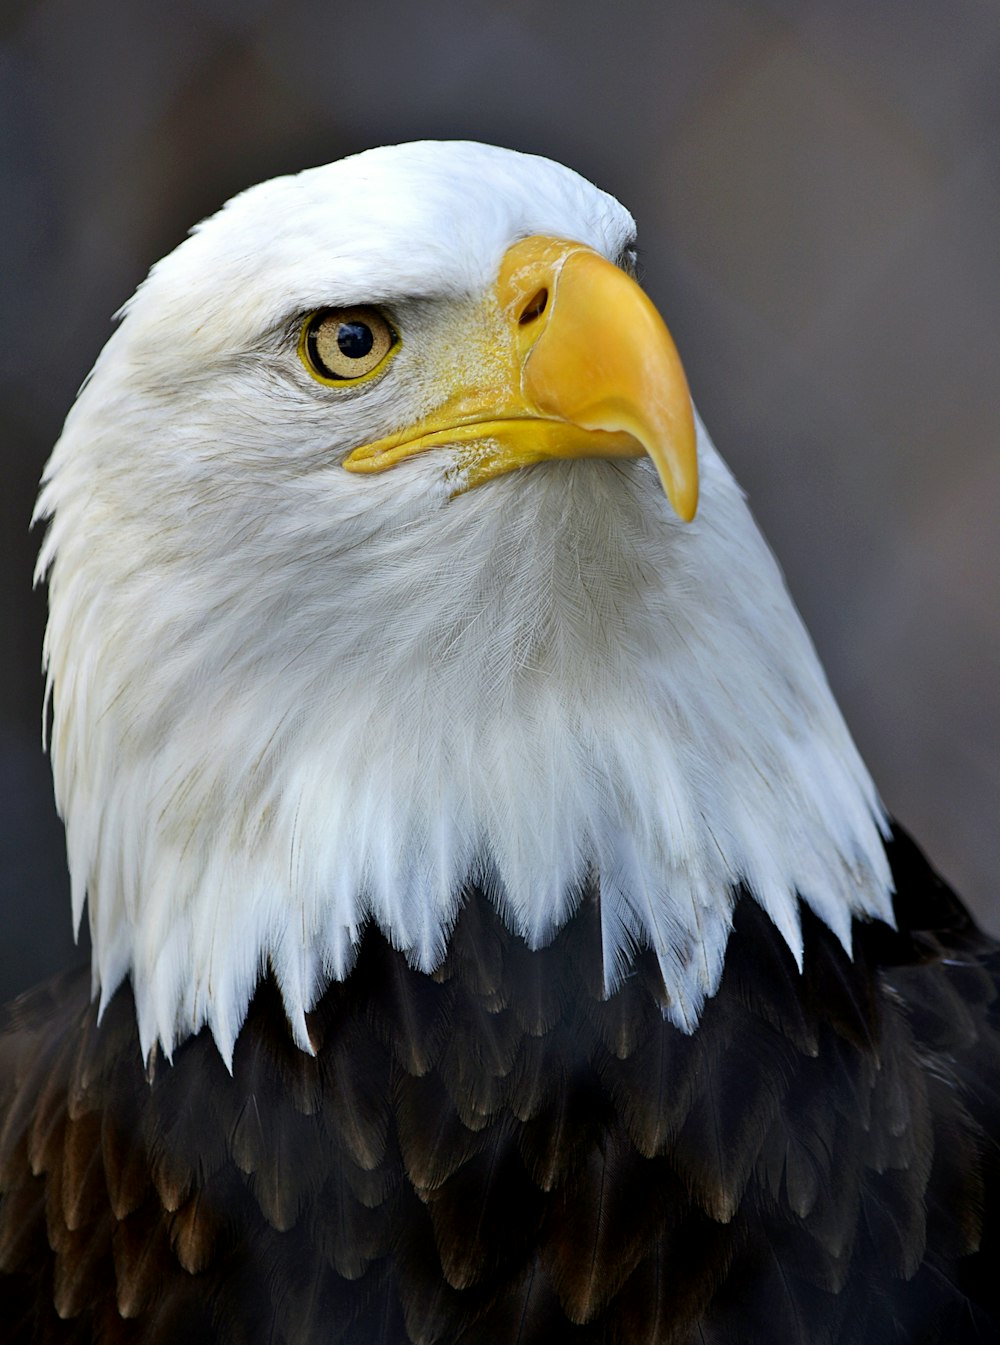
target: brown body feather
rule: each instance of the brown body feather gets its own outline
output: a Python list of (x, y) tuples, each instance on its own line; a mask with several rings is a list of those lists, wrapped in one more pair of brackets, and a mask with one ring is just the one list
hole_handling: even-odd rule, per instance
[(231, 1077), (204, 1032), (146, 1078), (128, 988), (117, 994), (99, 1027), (83, 975), (63, 977), (10, 1006), (0, 1048), (0, 1338), (13, 1345), (41, 1342), (406, 1345), (533, 1345), (558, 1341), (623, 1345), (855, 1345), (1000, 1339), (1000, 1033), (997, 997), (1000, 957), (903, 836), (892, 844), (901, 931), (858, 926), (853, 962), (818, 920), (805, 913), (806, 965), (801, 977), (775, 929), (749, 896), (739, 902), (722, 985), (690, 1038), (663, 1021), (656, 962), (640, 953), (633, 975), (609, 1002), (602, 999), (598, 913), (590, 899), (548, 948), (534, 953), (507, 931), (482, 896), (471, 891), (442, 968), (427, 978), (369, 929), (352, 975), (328, 990), (310, 1021), (315, 1058), (292, 1045), (274, 985), (262, 983), (238, 1040)]

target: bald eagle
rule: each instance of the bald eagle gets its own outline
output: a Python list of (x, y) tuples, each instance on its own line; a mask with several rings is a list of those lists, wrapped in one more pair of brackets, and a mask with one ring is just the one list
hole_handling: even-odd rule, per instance
[(0, 1038), (0, 1319), (4, 1341), (348, 1345), (877, 1345), (1000, 1340), (998, 952), (883, 810), (767, 546), (693, 409), (669, 331), (634, 277), (634, 222), (622, 205), (568, 169), (542, 159), (470, 143), (419, 143), (375, 150), (245, 191), (151, 270), (84, 386), (46, 469), (37, 514), (49, 522), (38, 566), (51, 595), (45, 650), (56, 797), (66, 825), (74, 920), (89, 916), (93, 973), (65, 975), (9, 1006)]

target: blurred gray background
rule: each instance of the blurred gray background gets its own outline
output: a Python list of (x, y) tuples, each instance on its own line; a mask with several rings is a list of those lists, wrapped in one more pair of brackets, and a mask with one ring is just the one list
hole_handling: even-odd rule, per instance
[(43, 597), (30, 591), (37, 537), (27, 531), (39, 471), (78, 385), (110, 331), (110, 317), (154, 260), (181, 240), (188, 226), (248, 183), (379, 143), (430, 136), (486, 139), (562, 159), (622, 198), (638, 217), (645, 282), (676, 336), (703, 416), (744, 485), (781, 562), (884, 799), (991, 928), (1000, 929), (1000, 522), (1000, 5), (997, 0), (545, 0), (325, 3), (315, 0), (5, 0), (0, 17), (2, 256), (0, 390), (3, 443), (0, 704), (0, 1000), (73, 957), (61, 834), (39, 741)]

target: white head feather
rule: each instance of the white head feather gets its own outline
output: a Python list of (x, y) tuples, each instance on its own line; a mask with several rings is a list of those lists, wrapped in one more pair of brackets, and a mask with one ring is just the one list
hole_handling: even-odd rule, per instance
[[(694, 524), (677, 522), (648, 460), (558, 462), (512, 473), (451, 499), (455, 455), (438, 449), (378, 476), (351, 475), (339, 465), (351, 449), (416, 421), (432, 402), (457, 315), (473, 316), (509, 245), (534, 232), (576, 239), (614, 260), (634, 236), (630, 214), (578, 175), (549, 161), (473, 144), (426, 143), (382, 149), (258, 186), (235, 199), (157, 266), (132, 300), (71, 412), (47, 470), (37, 513), (51, 519), (38, 570), (49, 577), (51, 613), (46, 644), (57, 799), (66, 822), (76, 921), (88, 900), (96, 987), (105, 1003), (126, 975), (133, 979), (143, 1050), (172, 1047), (207, 1022), (227, 1060), (262, 967), (272, 965), (298, 1042), (309, 1049), (304, 1016), (330, 979), (345, 976), (368, 918), (424, 970), (439, 962), (466, 881), (484, 883), (510, 927), (540, 945), (567, 919), (586, 880), (600, 884), (607, 991), (614, 991), (637, 943), (656, 949), (677, 1024), (690, 1030), (720, 978), (736, 883), (745, 883), (800, 958), (798, 895), (849, 945), (851, 917), (891, 914), (880, 806), (775, 564), (727, 470), (700, 428), (701, 506)], [(388, 375), (346, 395), (312, 381), (295, 355), (302, 315), (323, 305), (389, 305), (405, 339)]]

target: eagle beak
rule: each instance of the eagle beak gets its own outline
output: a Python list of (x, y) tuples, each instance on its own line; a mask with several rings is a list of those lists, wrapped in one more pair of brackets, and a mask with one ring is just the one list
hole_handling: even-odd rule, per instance
[(535, 235), (512, 246), (503, 257), (493, 297), (500, 315), (490, 367), (495, 371), (479, 385), (476, 379), (450, 395), (423, 422), (353, 451), (343, 463), (350, 472), (380, 472), (415, 454), (440, 446), (458, 450), (463, 491), (512, 470), (554, 458), (650, 456), (676, 514), (686, 522), (694, 518), (698, 495), (696, 432), (690, 395), (676, 347), (661, 317), (645, 293), (625, 272), (583, 244)]

